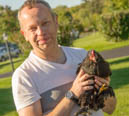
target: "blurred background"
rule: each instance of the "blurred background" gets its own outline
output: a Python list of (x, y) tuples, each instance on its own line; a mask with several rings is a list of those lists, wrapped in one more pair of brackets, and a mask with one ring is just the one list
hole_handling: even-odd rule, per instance
[[(58, 17), (59, 26), (57, 39), (60, 45), (83, 48), (87, 50), (94, 49), (100, 52), (107, 60), (110, 64), (113, 74), (111, 77), (111, 85), (115, 90), (118, 103), (115, 112), (110, 116), (128, 116), (129, 114), (129, 83), (129, 0), (46, 0), (50, 5)], [(20, 33), (20, 29), (19, 24), (17, 18), (17, 14), (18, 10), (24, 2), (24, 0), (0, 0), (0, 116), (18, 116), (15, 110), (15, 107), (13, 102), (13, 98), (11, 92), (11, 76), (13, 72), (24, 60), (28, 55), (32, 47), (26, 42), (24, 38)], [(106, 113), (105, 116), (109, 116)]]

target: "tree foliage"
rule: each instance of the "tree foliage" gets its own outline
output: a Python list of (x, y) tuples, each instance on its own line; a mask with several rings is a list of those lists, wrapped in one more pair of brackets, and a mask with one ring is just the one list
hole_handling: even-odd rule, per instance
[[(71, 45), (74, 38), (71, 36), (71, 32), (75, 31), (79, 31), (79, 35), (82, 31), (88, 32), (89, 30), (90, 32), (95, 31), (100, 31), (106, 33), (104, 34), (108, 36), (111, 38), (116, 38), (116, 40), (128, 38), (129, 34), (128, 24), (129, 20), (128, 16), (129, 4), (129, 0), (82, 0), (83, 2), (79, 5), (69, 8), (66, 6), (57, 6), (57, 7), (53, 9), (56, 13), (58, 17), (59, 27), (58, 36), (58, 40), (61, 45)], [(11, 42), (14, 42), (18, 44), (23, 52), (27, 50), (32, 49), (31, 48), (19, 31), (20, 29), (17, 18), (17, 10), (13, 11), (10, 7), (6, 6), (7, 7), (0, 6), (0, 43), (4, 41), (2, 39), (2, 35), (5, 31), (7, 33)]]
[(105, 4), (104, 9), (105, 12), (112, 12), (118, 10), (125, 10), (129, 9), (129, 0), (105, 0)]
[(7, 33), (10, 37), (11, 33), (13, 33), (13, 32), (18, 30), (18, 28), (16, 20), (16, 13), (11, 11), (10, 7), (6, 6), (6, 7), (1, 9), (0, 12), (1, 10), (0, 17), (0, 35), (1, 37), (3, 33)]
[(0, 43), (3, 43), (4, 42), (2, 37), (3, 33), (9, 34), (8, 35), (8, 40), (13, 43), (16, 43), (20, 48), (22, 52), (25, 52), (26, 50), (30, 50), (31, 46), (26, 42), (24, 38), (20, 33), (20, 29), (19, 24), (17, 18), (17, 10), (13, 11), (12, 11), (10, 7), (6, 6), (4, 7), (0, 6), (0, 36), (1, 40), (0, 38)]
[(118, 11), (107, 14), (103, 14), (101, 18), (101, 22), (99, 28), (101, 32), (102, 32), (110, 38), (110, 39), (113, 38), (116, 40), (114, 41), (119, 41), (121, 39), (128, 39), (129, 35), (129, 10), (124, 11), (122, 10), (123, 11)]
[(71, 34), (73, 30), (78, 31), (82, 31), (83, 29), (82, 25), (81, 24), (80, 22), (79, 24), (79, 20), (75, 20), (72, 15), (72, 14), (66, 6), (59, 6), (55, 9), (54, 10), (56, 13), (58, 17), (59, 28), (58, 33), (58, 38), (57, 38), (59, 43), (62, 45), (71, 45), (74, 38), (73, 37)]

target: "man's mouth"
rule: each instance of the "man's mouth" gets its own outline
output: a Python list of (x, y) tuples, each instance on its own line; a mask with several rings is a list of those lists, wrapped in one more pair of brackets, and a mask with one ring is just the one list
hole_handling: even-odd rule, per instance
[(42, 44), (48, 43), (46, 42), (50, 39), (46, 38), (43, 38), (45, 39), (41, 39), (37, 41), (39, 45)]

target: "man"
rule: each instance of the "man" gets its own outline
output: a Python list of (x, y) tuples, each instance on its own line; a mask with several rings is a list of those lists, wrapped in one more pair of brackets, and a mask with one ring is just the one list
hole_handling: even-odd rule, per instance
[[(95, 81), (86, 79), (91, 78), (81, 70), (76, 77), (76, 73), (75, 73), (79, 63), (83, 60), (87, 53), (86, 51), (82, 49), (65, 47), (58, 45), (56, 38), (57, 35), (58, 23), (56, 15), (53, 13), (50, 7), (46, 2), (40, 0), (34, 1), (29, 1), (25, 2), (21, 8), (18, 13), (18, 17), (21, 28), (21, 32), (24, 36), (27, 42), (31, 44), (33, 49), (29, 56), (19, 68), (15, 71), (13, 75), (12, 82), (13, 94), (15, 103), (19, 116), (43, 116), (41, 115), (48, 116), (73, 116), (74, 112), (76, 112), (78, 108), (76, 101), (84, 92), (93, 88), (91, 84), (95, 83), (96, 89), (104, 84), (109, 85), (110, 79), (108, 76), (106, 80), (96, 77)], [(105, 102), (105, 106), (103, 111), (110, 114), (114, 111), (116, 103), (116, 98), (108, 98)], [(102, 109), (96, 112), (92, 110), (92, 116), (103, 116)]]

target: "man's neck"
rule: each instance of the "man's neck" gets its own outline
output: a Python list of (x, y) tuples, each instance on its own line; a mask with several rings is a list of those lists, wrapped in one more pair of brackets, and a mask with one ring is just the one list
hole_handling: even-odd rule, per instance
[(66, 61), (66, 57), (64, 52), (60, 46), (56, 46), (58, 47), (54, 47), (53, 49), (48, 49), (44, 51), (42, 50), (33, 50), (34, 54), (43, 59), (49, 61), (57, 63), (64, 64)]

